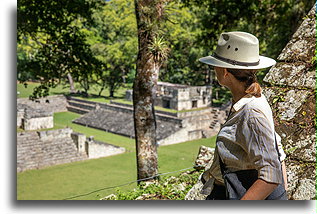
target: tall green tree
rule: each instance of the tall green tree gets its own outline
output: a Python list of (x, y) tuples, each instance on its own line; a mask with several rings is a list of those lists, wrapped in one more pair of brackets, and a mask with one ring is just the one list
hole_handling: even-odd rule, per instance
[(181, 1), (171, 1), (166, 8), (166, 13), (168, 14), (168, 18), (163, 28), (166, 41), (171, 50), (167, 61), (162, 67), (160, 75), (160, 79), (164, 81), (183, 84), (194, 85), (204, 85), (205, 73), (201, 72), (200, 65), (196, 60), (204, 54), (204, 48), (197, 42), (202, 31), (201, 28), (201, 24), (197, 18), (197, 14), (184, 5)]
[(135, 70), (137, 51), (137, 27), (133, 0), (125, 1), (127, 0), (117, 0), (115, 1), (110, 1), (106, 2), (102, 9), (98, 11), (93, 15), (94, 21), (94, 27), (93, 31), (95, 32), (94, 36), (90, 37), (89, 41), (93, 53), (96, 58), (104, 63), (103, 69), (95, 73), (95, 82), (100, 86), (99, 95), (105, 88), (109, 88), (110, 97), (113, 97), (116, 90), (126, 82), (126, 77), (131, 70)]
[[(56, 86), (63, 78), (67, 78), (68, 73), (75, 78), (89, 77), (91, 73), (101, 67), (101, 62), (94, 58), (91, 52), (90, 46), (86, 43), (86, 35), (81, 30), (82, 24), (89, 24), (94, 10), (100, 6), (103, 1), (99, 0), (81, 0), (69, 1), (65, 0), (57, 1), (41, 0), (43, 1), (27, 0), (19, 0), (18, 5), (17, 40), (20, 48), (18, 49), (23, 53), (18, 53), (18, 78), (22, 81), (26, 80), (25, 74), (31, 73), (32, 77), (40, 81), (41, 85), (35, 89), (32, 97), (34, 98), (47, 95), (50, 87)], [(29, 46), (32, 50), (27, 53), (25, 46)]]

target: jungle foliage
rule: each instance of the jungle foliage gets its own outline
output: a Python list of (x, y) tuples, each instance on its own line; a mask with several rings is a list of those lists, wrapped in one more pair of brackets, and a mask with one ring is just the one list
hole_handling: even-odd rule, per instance
[[(98, 87), (100, 96), (103, 90), (108, 89), (112, 97), (117, 89), (124, 84), (133, 82), (135, 73), (138, 43), (134, 1), (128, 0), (105, 1), (101, 0), (50, 1), (20, 0), (18, 4), (17, 46), (18, 80), (24, 82), (31, 80), (39, 81), (41, 85), (34, 90), (33, 98), (47, 95), (49, 89), (69, 80), (69, 75), (82, 86), (82, 91), (88, 94), (91, 86)], [(260, 54), (276, 58), (304, 18), (315, 2), (311, 0), (287, 0), (283, 1), (275, 0), (243, 0), (239, 1), (231, 0), (168, 0), (165, 7), (166, 19), (159, 28), (160, 36), (153, 45), (164, 45), (168, 52), (167, 59), (160, 68), (159, 80), (168, 82), (192, 85), (201, 85), (210, 84), (214, 85), (215, 102), (221, 103), (228, 99), (228, 93), (216, 83), (211, 67), (198, 62), (198, 58), (211, 54), (215, 48), (220, 33), (224, 31), (244, 31), (249, 32), (257, 36), (260, 42)], [(267, 71), (263, 70), (259, 74), (260, 81)]]

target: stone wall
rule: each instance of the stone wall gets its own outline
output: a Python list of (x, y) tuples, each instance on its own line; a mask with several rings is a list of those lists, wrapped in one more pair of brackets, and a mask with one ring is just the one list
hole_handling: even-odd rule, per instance
[(289, 186), (288, 193), (290, 199), (299, 200), (306, 200), (315, 199), (316, 191), (315, 183), (316, 179), (316, 170), (315, 166), (316, 160), (315, 113), (316, 108), (315, 89), (316, 74), (315, 49), (315, 37), (316, 33), (315, 26), (315, 5), (295, 33), (278, 58), (278, 62), (269, 72), (264, 79), (270, 86), (265, 88), (264, 92), (272, 106), (275, 122), (276, 130), (282, 138), (282, 143), (287, 156), (286, 163)]
[(55, 130), (35, 132), (23, 132), (17, 133), (17, 172), (20, 172), (31, 169), (40, 169), (48, 166), (66, 163), (83, 160), (87, 159), (87, 155), (79, 154), (71, 137), (72, 129), (58, 129), (60, 130)]
[(109, 144), (93, 140), (90, 140), (86, 141), (87, 145), (87, 152), (90, 160), (91, 159), (110, 156), (120, 154), (125, 152), (125, 149), (121, 147), (116, 146)]
[(45, 116), (47, 117), (30, 118), (22, 120), (23, 121), (24, 121), (22, 126), (24, 130), (34, 130), (45, 129), (52, 128), (54, 127), (53, 116)]
[(29, 100), (29, 98), (18, 98), (17, 101), (17, 105), (22, 104), (24, 104), (32, 108), (33, 109), (39, 109), (54, 113), (57, 112), (62, 112), (67, 111), (67, 100), (65, 96), (63, 95), (52, 95), (54, 96), (49, 96), (35, 100), (36, 101)]
[[(163, 145), (169, 145), (184, 142), (189, 140), (189, 134), (187, 129), (185, 128), (183, 128), (173, 133), (167, 137), (163, 139), (158, 140), (158, 145), (162, 146)], [(195, 139), (197, 139), (196, 137)]]
[(23, 125), (22, 121), (24, 117), (25, 109), (24, 107), (17, 107), (17, 127), (20, 127), (18, 128), (22, 127), (22, 123)]
[(50, 96), (33, 101), (26, 98), (17, 98), (17, 127), (22, 128), (25, 130), (36, 130), (40, 129), (53, 128), (54, 124), (53, 119), (53, 113), (58, 112), (67, 111), (67, 99), (62, 95), (58, 95), (54, 96)]
[(20, 118), (21, 122), (20, 123), (21, 127), (25, 130), (32, 130), (45, 129), (52, 128), (54, 127), (53, 114), (52, 112), (48, 112), (38, 109), (34, 109), (26, 108), (24, 109), (24, 113), (22, 116), (22, 112), (19, 108), (18, 113), (20, 114)]
[[(156, 106), (178, 110), (186, 110), (205, 107), (211, 107), (211, 99), (212, 91), (211, 86), (190, 86), (186, 85), (174, 84), (166, 82), (158, 82), (157, 87), (155, 103)], [(125, 99), (132, 102), (133, 96), (133, 90), (127, 90), (125, 95)]]
[(95, 141), (91, 138), (86, 141), (86, 136), (80, 133), (74, 132), (69, 128), (55, 130), (43, 131), (23, 132), (17, 133), (17, 172), (20, 172), (31, 169), (39, 169), (54, 165), (62, 164), (94, 158), (97, 158), (124, 153), (126, 149), (102, 142)]

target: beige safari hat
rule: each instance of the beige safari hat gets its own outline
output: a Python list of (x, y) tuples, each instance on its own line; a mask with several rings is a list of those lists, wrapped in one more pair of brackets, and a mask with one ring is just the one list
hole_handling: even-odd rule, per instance
[(267, 57), (259, 55), (259, 42), (257, 38), (253, 35), (249, 33), (243, 32), (225, 32), (220, 35), (216, 49), (213, 55), (204, 57), (199, 59), (199, 61), (213, 66), (215, 67), (219, 67), (235, 69), (262, 69), (272, 66), (277, 63), (274, 59)]

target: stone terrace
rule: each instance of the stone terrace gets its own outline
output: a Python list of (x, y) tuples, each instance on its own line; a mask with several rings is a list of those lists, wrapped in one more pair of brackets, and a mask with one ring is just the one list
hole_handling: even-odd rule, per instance
[[(157, 125), (157, 139), (159, 145), (165, 145), (183, 142), (203, 138), (207, 138), (216, 135), (219, 130), (220, 126), (225, 120), (228, 106), (222, 106), (225, 108), (211, 108), (211, 107), (199, 110), (174, 113), (156, 110), (155, 113)], [(82, 125), (103, 130), (132, 138), (134, 138), (135, 133), (134, 129), (133, 114), (133, 107), (131, 104), (127, 104), (112, 102), (109, 104), (83, 100), (72, 97), (68, 97), (68, 110), (74, 112), (84, 115), (72, 122)]]
[(72, 129), (62, 129), (60, 130), (56, 130), (36, 132), (23, 132), (17, 133), (17, 172), (21, 172), (30, 169), (40, 169), (48, 166), (72, 162), (77, 161), (84, 160), (88, 158), (85, 154), (78, 153), (76, 146), (71, 137)]
[[(74, 120), (73, 122), (82, 125), (104, 130), (110, 132), (134, 138), (135, 136), (134, 126), (132, 114), (127, 112), (117, 112), (110, 110), (99, 108), (100, 109), (93, 110), (79, 118)], [(158, 141), (163, 139), (180, 130), (181, 124), (176, 122), (170, 121), (157, 120), (157, 137)]]

